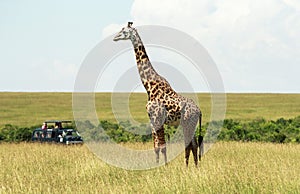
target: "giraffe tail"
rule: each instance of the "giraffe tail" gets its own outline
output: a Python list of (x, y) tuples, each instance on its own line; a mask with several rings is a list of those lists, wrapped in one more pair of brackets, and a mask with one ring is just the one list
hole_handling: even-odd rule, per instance
[(198, 138), (199, 154), (199, 161), (201, 161), (201, 157), (202, 157), (204, 153), (204, 149), (203, 138), (201, 126), (202, 120), (202, 114), (200, 111), (199, 120), (199, 133)]

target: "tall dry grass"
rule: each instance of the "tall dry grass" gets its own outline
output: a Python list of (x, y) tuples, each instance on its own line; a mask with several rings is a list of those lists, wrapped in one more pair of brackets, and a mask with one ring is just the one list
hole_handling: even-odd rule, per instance
[[(93, 155), (86, 146), (65, 146), (53, 144), (26, 143), (16, 144), (0, 144), (0, 193), (300, 193), (300, 145), (291, 144), (250, 143), (230, 142), (219, 142), (214, 145), (203, 158), (198, 169), (192, 165), (186, 168), (184, 164), (184, 158), (182, 154), (166, 166), (150, 170), (132, 171), (122, 169), (108, 165)], [(139, 149), (142, 145), (134, 144), (127, 146)]]

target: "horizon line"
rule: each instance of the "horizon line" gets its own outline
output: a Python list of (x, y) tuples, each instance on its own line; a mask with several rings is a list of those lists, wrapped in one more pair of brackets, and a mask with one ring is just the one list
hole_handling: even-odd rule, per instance
[[(61, 91), (39, 91), (31, 90), (33, 91), (27, 90), (18, 90), (7, 91), (5, 90), (0, 90), (0, 93), (140, 93), (147, 94), (147, 92), (137, 91), (133, 92), (131, 91), (67, 91), (69, 90)], [(299, 92), (290, 91), (292, 92), (284, 91), (229, 91), (219, 92), (201, 91), (175, 91), (178, 93), (196, 93), (198, 94), (203, 93), (207, 94), (210, 93), (214, 93), (219, 94), (217, 93), (232, 94), (275, 94), (300, 94), (300, 90)]]

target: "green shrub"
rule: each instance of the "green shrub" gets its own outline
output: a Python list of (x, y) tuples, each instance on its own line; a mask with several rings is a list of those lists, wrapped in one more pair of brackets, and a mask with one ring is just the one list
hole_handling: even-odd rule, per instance
[(223, 128), (219, 135), (218, 140), (229, 141), (260, 141), (282, 143), (299, 142), (300, 130), (300, 118), (299, 116), (293, 119), (287, 119), (281, 118), (275, 121), (266, 121), (265, 119), (259, 118), (252, 121), (248, 122), (241, 123), (240, 121), (235, 121), (231, 119), (225, 119), (224, 122)]
[(0, 131), (0, 141), (11, 142), (15, 142), (28, 141), (31, 139), (31, 135), (33, 130), (32, 128), (20, 128), (16, 126), (14, 126), (10, 124), (6, 124)]
[[(300, 143), (300, 116), (292, 119), (281, 118), (274, 121), (268, 121), (262, 118), (258, 118), (248, 122), (243, 122), (231, 119), (226, 119), (223, 121), (213, 121), (202, 125), (201, 132), (198, 125), (195, 134), (204, 136), (206, 142), (214, 141), (216, 136), (218, 140), (227, 141), (258, 141), (282, 143)], [(110, 139), (118, 143), (123, 142), (143, 142), (152, 141), (151, 129), (150, 125), (143, 124), (136, 126), (134, 126), (128, 121), (117, 124), (104, 120), (97, 126), (95, 126), (89, 121), (80, 122), (76, 123), (85, 141), (106, 141)], [(9, 142), (29, 141), (31, 138), (32, 131), (39, 126), (26, 127), (22, 128), (9, 124), (0, 129), (0, 141)], [(165, 126), (165, 131), (166, 139), (170, 140), (179, 129), (172, 127)], [(70, 127), (76, 128), (75, 127), (74, 121)]]

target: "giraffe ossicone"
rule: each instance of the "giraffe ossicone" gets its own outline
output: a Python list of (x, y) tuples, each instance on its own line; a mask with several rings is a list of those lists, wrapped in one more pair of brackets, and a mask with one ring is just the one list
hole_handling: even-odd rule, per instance
[(197, 139), (195, 133), (198, 121), (201, 129), (202, 114), (200, 109), (193, 100), (185, 97), (175, 92), (166, 79), (157, 73), (153, 67), (146, 52), (146, 50), (136, 29), (132, 27), (133, 22), (128, 22), (128, 25), (121, 30), (114, 38), (113, 41), (126, 40), (131, 40), (134, 49), (137, 66), (142, 84), (147, 92), (148, 98), (148, 102), (146, 106), (150, 121), (154, 146), (154, 150), (156, 154), (156, 162), (159, 163), (159, 152), (162, 152), (166, 164), (167, 161), (167, 150), (164, 129), (164, 125), (173, 125), (177, 126), (180, 124), (183, 130), (185, 147), (185, 152), (186, 166), (188, 163), (191, 150), (194, 157), (196, 167), (198, 163), (198, 146), (199, 148), (199, 160), (203, 152), (203, 138), (200, 133)]

